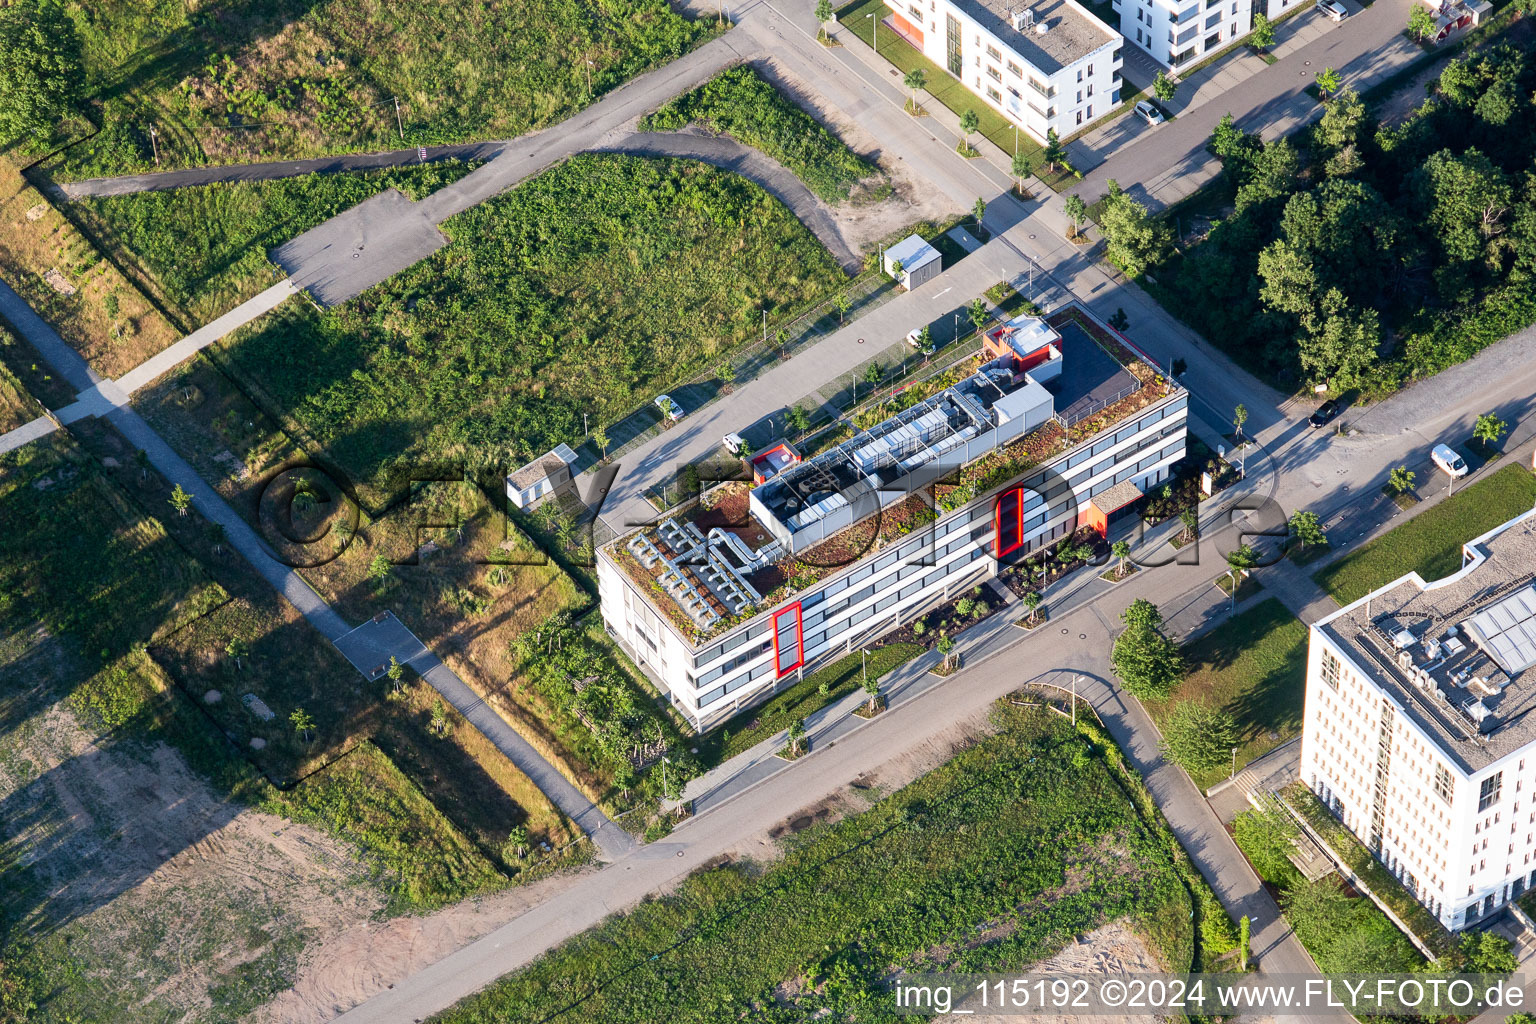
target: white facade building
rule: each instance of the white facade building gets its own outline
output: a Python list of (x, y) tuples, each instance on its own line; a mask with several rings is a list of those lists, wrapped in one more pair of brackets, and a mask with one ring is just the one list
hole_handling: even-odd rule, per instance
[(993, 108), (1042, 143), (1051, 128), (1063, 139), (1111, 111), (1119, 102), (1122, 37), (1074, 0), (884, 0), (892, 12), (879, 31), (895, 31)]
[[(1123, 36), (1162, 64), (1176, 70), (1192, 66), (1207, 56), (1221, 50), (1249, 33), (1252, 28), (1252, 0), (1113, 0), (1113, 7), (1118, 12)], [(1303, 0), (1268, 0), (1267, 16), (1274, 19), (1285, 13), (1290, 6)]]
[[(705, 503), (618, 539), (598, 551), (599, 594), (605, 626), (683, 715), (702, 731), (797, 680), (819, 661), (840, 656), (960, 595), (1026, 555), (1087, 525), (1101, 530), (1145, 488), (1161, 482), (1184, 453), (1188, 395), (1124, 347), (1100, 345), (1082, 324), (1106, 332), (1079, 309), (1044, 334), (1011, 325), (989, 333), (987, 362), (978, 373), (814, 458), (792, 466), (749, 492), (729, 522)], [(1023, 461), (1016, 476), (981, 490), (963, 503), (928, 492), (999, 448), (1017, 451), (1049, 450), (1049, 457)], [(936, 518), (880, 543), (882, 517), (914, 509), (910, 501), (935, 510)], [(828, 566), (822, 552), (863, 551)], [(861, 547), (848, 540), (869, 533)]]
[(1300, 777), (1446, 927), (1459, 930), (1487, 916), (1536, 883), (1536, 714), (1536, 514), (1534, 510), (1464, 545), (1462, 570), (1429, 584), (1413, 572), (1325, 618), (1311, 628)]

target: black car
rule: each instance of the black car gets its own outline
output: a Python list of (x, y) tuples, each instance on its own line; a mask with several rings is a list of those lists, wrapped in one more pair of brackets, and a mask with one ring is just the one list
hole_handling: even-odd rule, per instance
[(1335, 400), (1328, 400), (1319, 407), (1309, 418), (1310, 425), (1314, 428), (1321, 428), (1333, 420), (1341, 410), (1339, 402)]

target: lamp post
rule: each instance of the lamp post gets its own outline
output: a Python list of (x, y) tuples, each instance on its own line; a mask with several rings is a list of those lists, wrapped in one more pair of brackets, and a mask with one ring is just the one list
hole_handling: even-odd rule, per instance
[(875, 13), (870, 13), (865, 15), (866, 18), (872, 19), (872, 47), (878, 55), (878, 27), (879, 21)]
[(1229, 778), (1235, 778), (1237, 749), (1239, 748), (1235, 746), (1231, 748), (1232, 758), (1232, 766)]
[(867, 687), (867, 649), (861, 647), (861, 682)]
[(587, 99), (590, 101), (592, 93), (591, 76), (591, 69), (594, 63), (591, 59), (586, 59), (585, 64), (587, 92)]
[(157, 168), (160, 164), (160, 160), (158, 156), (158, 147), (157, 143), (158, 131), (153, 125), (148, 129), (148, 133), (151, 138), (155, 161)]

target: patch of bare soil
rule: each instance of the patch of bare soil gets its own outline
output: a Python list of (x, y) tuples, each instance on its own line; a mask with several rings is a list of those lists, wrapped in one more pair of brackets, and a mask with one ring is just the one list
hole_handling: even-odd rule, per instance
[(841, 235), (851, 248), (860, 252), (898, 230), (922, 220), (940, 221), (966, 212), (938, 190), (924, 184), (906, 165), (884, 149), (881, 143), (814, 88), (772, 59), (754, 62), (754, 67), (768, 80), (791, 97), (860, 156), (877, 165), (890, 181), (891, 194), (876, 200), (883, 184), (877, 181), (865, 182), (848, 201), (830, 207)]
[[(1080, 937), (1058, 953), (1026, 968), (1027, 973), (1103, 975), (1107, 977), (1140, 972), (1158, 972), (1164, 969), (1146, 943), (1123, 923), (1110, 922)], [(1150, 1024), (1161, 1019), (1154, 1015), (1093, 1016), (1093, 1024)], [(1017, 1024), (1018, 1016), (983, 1015), (969, 1018), (975, 1024)], [(1035, 1024), (1065, 1024), (1084, 1018), (1047, 1015), (1032, 1016), (1028, 1019)]]
[[(75, 957), (89, 966), (90, 978), (122, 1006), (154, 1006), (157, 1019), (222, 1016), (211, 995), (236, 970), (243, 979), (280, 983), (291, 969), (299, 946), (378, 913), (385, 901), (349, 848), (318, 831), (220, 799), (169, 746), (113, 742), (85, 728), (68, 705), (39, 701), (9, 721), (0, 742), (0, 840), (27, 870), (33, 884), (12, 898), (30, 928), (68, 927)], [(237, 1005), (251, 995), (242, 990), (230, 995)]]
[(247, 1024), (317, 1024), (329, 1020), (466, 945), (555, 895), (599, 869), (591, 867), (478, 899), (469, 900), (424, 917), (404, 917), (386, 921), (353, 921), (309, 946), (301, 960), (295, 985), (246, 1018)]

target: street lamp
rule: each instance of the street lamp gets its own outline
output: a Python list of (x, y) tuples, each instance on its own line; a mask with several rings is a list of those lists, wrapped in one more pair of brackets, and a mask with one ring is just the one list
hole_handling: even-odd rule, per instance
[(158, 144), (157, 146), (158, 130), (153, 126), (149, 126), (148, 133), (152, 141), (152, 148), (154, 153), (154, 157), (157, 168), (160, 164), (160, 159), (158, 156)]
[(872, 47), (878, 55), (878, 20), (875, 13), (869, 13), (864, 16), (872, 21)]
[(585, 64), (587, 91), (587, 98), (590, 102), (592, 92), (591, 77), (591, 69), (594, 65), (594, 61), (590, 59), (586, 59)]
[(1231, 748), (1232, 758), (1232, 768), (1229, 778), (1235, 778), (1237, 749), (1239, 748), (1235, 746)]
[(861, 681), (867, 688), (867, 649), (861, 647)]

